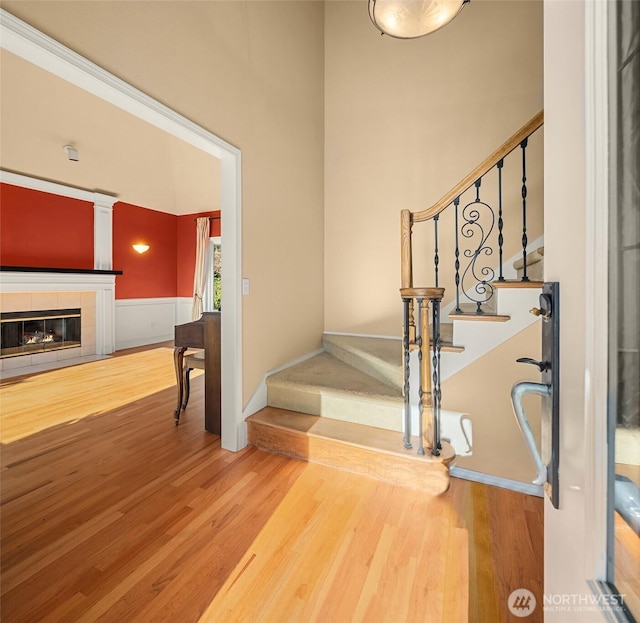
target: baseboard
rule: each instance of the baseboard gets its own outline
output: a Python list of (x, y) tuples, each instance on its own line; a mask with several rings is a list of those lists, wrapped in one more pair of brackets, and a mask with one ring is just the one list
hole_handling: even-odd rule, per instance
[(391, 336), (387, 335), (371, 334), (365, 334), (348, 332), (328, 331), (324, 331), (324, 334), (329, 335), (344, 336), (353, 337), (372, 338), (379, 339), (402, 340), (402, 335)]
[(168, 342), (173, 342), (174, 338), (174, 333), (168, 333), (168, 334), (150, 337), (124, 341), (116, 341), (116, 351), (124, 350), (143, 346), (147, 346), (155, 344), (160, 344)]
[(303, 362), (316, 356), (324, 352), (324, 349), (318, 349), (313, 351), (287, 363), (277, 368), (272, 369), (265, 374), (265, 379), (270, 376), (293, 366)]
[(543, 487), (506, 478), (499, 477), (452, 465), (450, 468), (450, 476), (479, 483), (515, 491), (521, 493), (543, 497)]

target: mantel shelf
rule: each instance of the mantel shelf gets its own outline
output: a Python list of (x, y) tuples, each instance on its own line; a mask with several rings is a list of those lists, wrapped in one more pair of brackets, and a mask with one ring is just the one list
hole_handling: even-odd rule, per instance
[(118, 270), (108, 270), (94, 269), (72, 268), (48, 267), (35, 267), (13, 266), (0, 265), (0, 272), (27, 272), (50, 273), (67, 273), (105, 275), (122, 275), (124, 271)]

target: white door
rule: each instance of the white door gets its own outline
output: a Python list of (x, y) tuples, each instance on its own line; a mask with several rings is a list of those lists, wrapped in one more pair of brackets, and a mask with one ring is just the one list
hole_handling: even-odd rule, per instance
[[(607, 511), (613, 501), (609, 461), (613, 459), (608, 442), (608, 414), (616, 388), (609, 385), (609, 325), (616, 317), (616, 306), (609, 297), (609, 193), (616, 180), (610, 186), (609, 147), (610, 94), (609, 47), (616, 32), (610, 15), (616, 3), (597, 0), (545, 0), (544, 30), (545, 68), (545, 281), (560, 281), (560, 509), (556, 509), (545, 499), (545, 570), (544, 603), (535, 605), (544, 612), (544, 622), (578, 622), (628, 620), (620, 606), (620, 598), (608, 583), (618, 583), (608, 548), (613, 512)], [(612, 154), (617, 148), (612, 140)]]

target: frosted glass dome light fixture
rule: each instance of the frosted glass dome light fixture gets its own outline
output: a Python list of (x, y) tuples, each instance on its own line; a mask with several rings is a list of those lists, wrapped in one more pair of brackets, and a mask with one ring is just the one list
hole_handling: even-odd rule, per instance
[(369, 0), (369, 14), (372, 22), (381, 33), (395, 38), (406, 39), (418, 38), (436, 31), (452, 21), (462, 9), (471, 0)]
[(148, 244), (136, 243), (138, 244), (133, 244), (132, 246), (135, 251), (140, 254), (143, 254), (149, 250), (150, 246)]

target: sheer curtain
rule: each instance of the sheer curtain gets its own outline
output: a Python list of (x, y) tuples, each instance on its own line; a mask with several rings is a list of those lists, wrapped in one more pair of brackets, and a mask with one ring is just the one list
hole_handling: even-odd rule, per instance
[(206, 277), (205, 262), (207, 249), (209, 238), (209, 217), (196, 218), (196, 257), (194, 275), (193, 302), (192, 307), (192, 320), (194, 321), (199, 319), (203, 311), (203, 295), (205, 287)]

